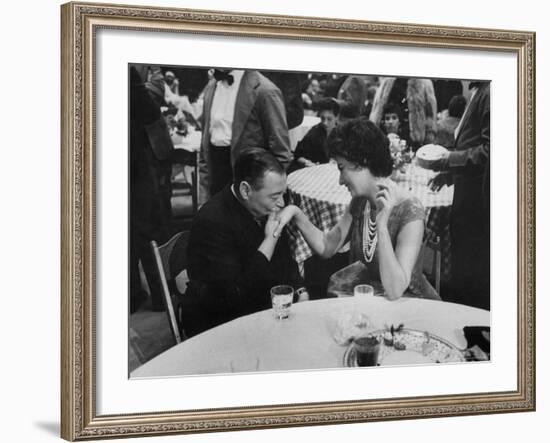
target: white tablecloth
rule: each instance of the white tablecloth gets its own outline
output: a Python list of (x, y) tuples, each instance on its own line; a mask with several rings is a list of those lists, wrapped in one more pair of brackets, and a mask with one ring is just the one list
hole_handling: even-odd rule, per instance
[(176, 134), (172, 136), (172, 140), (174, 144), (174, 149), (181, 149), (185, 150), (189, 152), (198, 152), (201, 146), (202, 132), (200, 131), (191, 131), (187, 136), (183, 137)]
[[(134, 371), (130, 377), (144, 377), (239, 372), (334, 368), (343, 367), (343, 357), (346, 347), (336, 343), (333, 334), (338, 318), (356, 309), (355, 298), (326, 299), (293, 304), (290, 318), (283, 320), (275, 320), (272, 310), (263, 311), (237, 319), (193, 337), (166, 351)], [(404, 323), (405, 327), (429, 332), (447, 340), (462, 349), (467, 345), (461, 329), (465, 326), (489, 326), (490, 312), (474, 308), (440, 301), (406, 298), (395, 301), (389, 301), (381, 297), (373, 297), (366, 303), (366, 312), (378, 326)]]

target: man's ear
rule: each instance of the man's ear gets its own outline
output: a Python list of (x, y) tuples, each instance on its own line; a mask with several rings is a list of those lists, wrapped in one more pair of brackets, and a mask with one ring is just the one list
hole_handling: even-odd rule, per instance
[(242, 181), (239, 185), (238, 191), (240, 196), (243, 200), (248, 200), (252, 189), (251, 185), (247, 182), (246, 181)]

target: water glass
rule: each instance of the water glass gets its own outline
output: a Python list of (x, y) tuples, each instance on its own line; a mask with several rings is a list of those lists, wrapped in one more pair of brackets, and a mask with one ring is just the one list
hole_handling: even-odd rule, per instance
[(365, 284), (361, 284), (354, 287), (354, 296), (357, 297), (367, 297), (374, 296), (374, 288), (370, 285)]
[(288, 285), (278, 285), (271, 288), (271, 293), (272, 305), (276, 319), (284, 319), (289, 317), (291, 306), (292, 306), (294, 291), (293, 287)]

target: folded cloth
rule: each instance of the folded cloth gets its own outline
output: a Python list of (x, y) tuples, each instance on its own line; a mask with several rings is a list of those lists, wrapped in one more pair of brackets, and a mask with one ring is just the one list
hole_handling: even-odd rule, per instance
[(490, 327), (482, 326), (467, 326), (463, 328), (465, 337), (467, 341), (467, 347), (466, 356), (468, 360), (481, 361), (490, 360)]

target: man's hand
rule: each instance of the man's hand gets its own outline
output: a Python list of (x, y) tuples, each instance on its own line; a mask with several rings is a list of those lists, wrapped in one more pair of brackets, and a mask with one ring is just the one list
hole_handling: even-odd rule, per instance
[(436, 192), (437, 192), (444, 186), (450, 186), (452, 183), (452, 178), (451, 174), (444, 172), (438, 174), (431, 179), (429, 180), (428, 185), (431, 191)]

